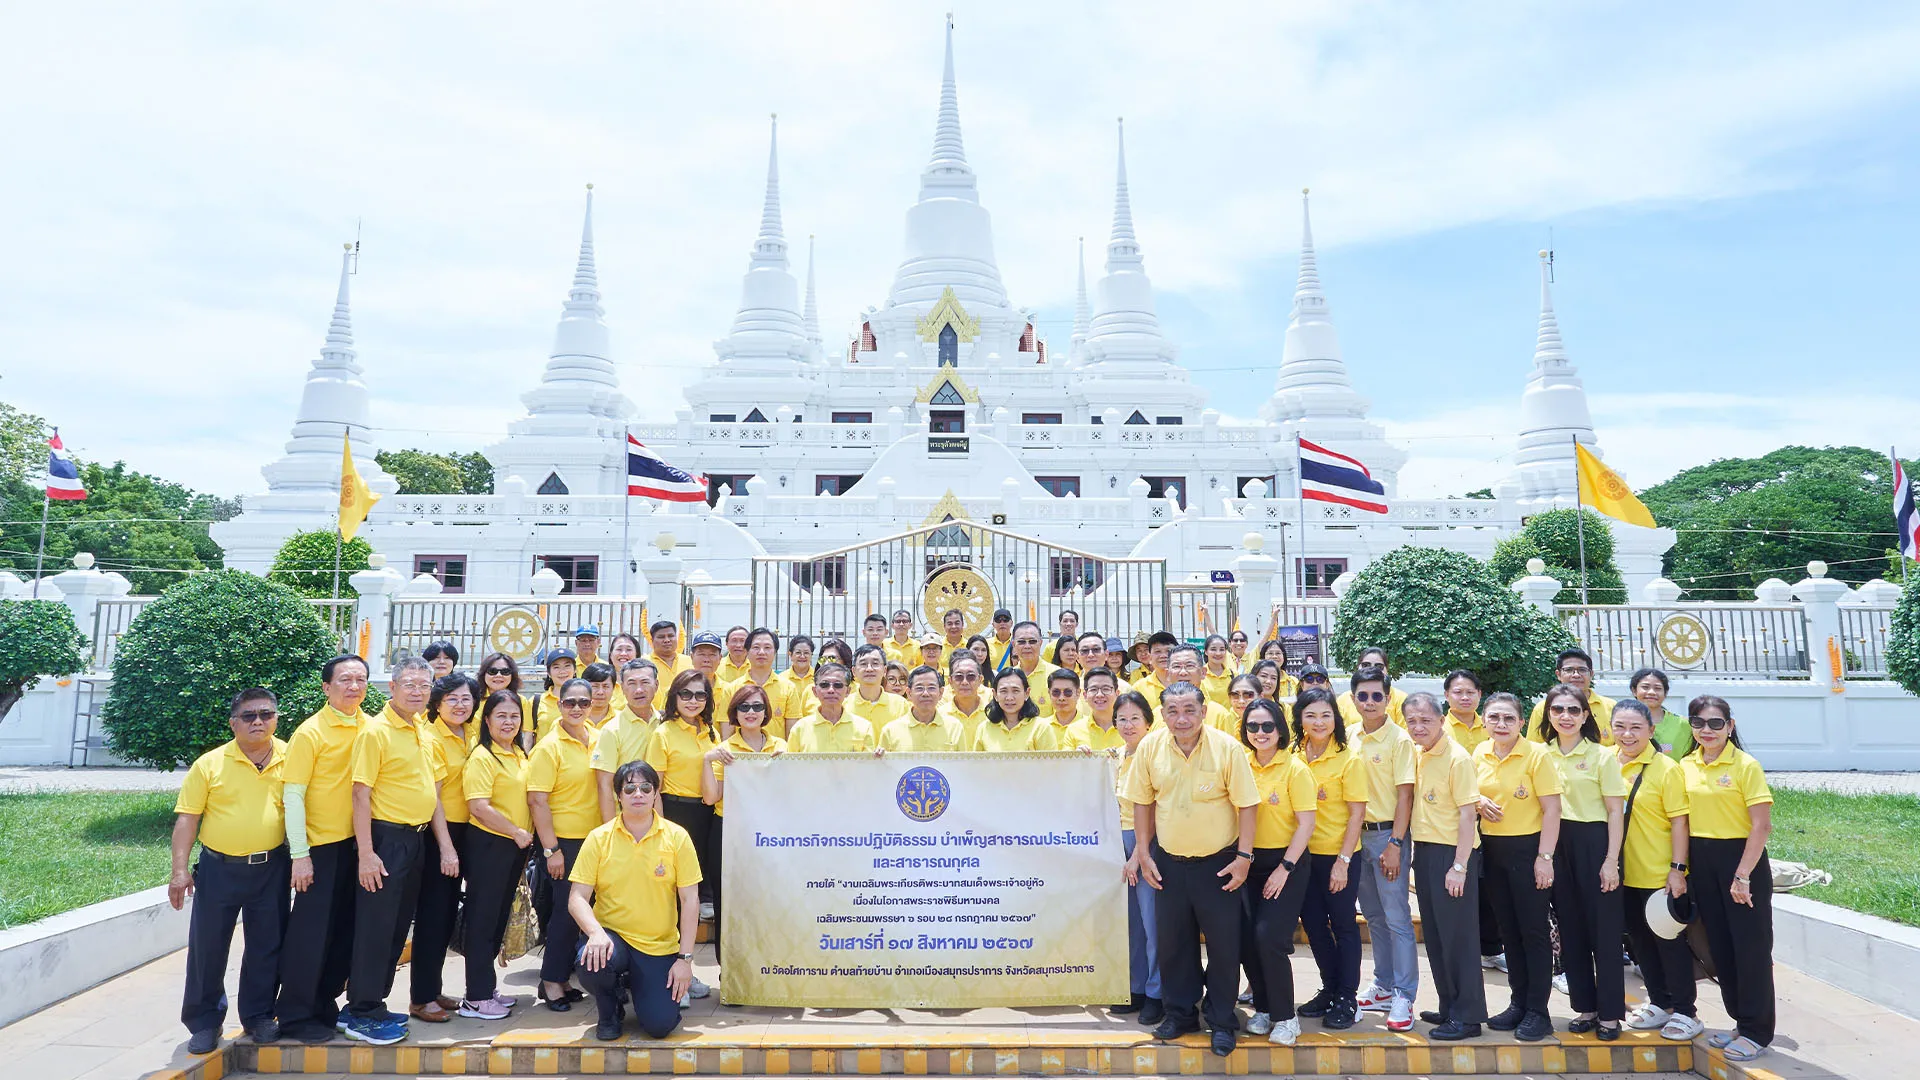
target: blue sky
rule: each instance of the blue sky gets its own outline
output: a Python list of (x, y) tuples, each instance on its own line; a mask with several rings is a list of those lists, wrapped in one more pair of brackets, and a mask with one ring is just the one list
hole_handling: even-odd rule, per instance
[[(1250, 417), (1271, 388), (1297, 260), (1299, 188), (1312, 185), (1322, 273), (1354, 378), (1415, 459), (1401, 475), (1404, 495), (1444, 495), (1486, 485), (1503, 473), (1538, 314), (1534, 251), (1554, 237), (1561, 330), (1588, 387), (1607, 457), (1638, 485), (1721, 455), (1759, 453), (1788, 442), (1920, 445), (1914, 371), (1920, 14), (1912, 5), (1587, 4), (1056, 4), (957, 3), (961, 117), (1010, 292), (1045, 314), (1057, 349), (1068, 335), (1075, 237), (1085, 234), (1095, 277), (1111, 208), (1113, 117), (1126, 114), (1135, 217), (1165, 327), (1219, 408)], [(383, 445), (472, 449), (495, 439), (538, 377), (571, 270), (584, 182), (594, 181), (601, 276), (623, 380), (648, 417), (665, 417), (727, 326), (758, 215), (768, 112), (780, 112), (785, 222), (796, 253), (818, 233), (823, 324), (832, 343), (859, 309), (883, 299), (933, 127), (943, 5), (347, 5), (308, 10), (244, 5), (48, 6), (14, 16), (0, 51), (0, 115), (13, 161), (0, 174), (11, 244), (0, 270), (0, 398), (55, 420), (80, 456), (129, 463), (225, 495), (259, 489), (258, 467), (277, 455), (326, 325), (341, 240), (365, 237), (353, 315)]]

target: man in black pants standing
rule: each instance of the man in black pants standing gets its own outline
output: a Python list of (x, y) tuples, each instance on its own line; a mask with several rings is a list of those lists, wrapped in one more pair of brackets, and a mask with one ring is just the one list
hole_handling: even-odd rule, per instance
[[(1241, 952), (1241, 889), (1251, 866), (1258, 788), (1243, 747), (1232, 736), (1205, 724), (1206, 702), (1199, 687), (1185, 681), (1171, 684), (1160, 694), (1163, 724), (1142, 738), (1122, 794), (1134, 804), (1135, 848), (1125, 870), (1129, 885), (1142, 879), (1161, 892), (1156, 905), (1159, 959), (1166, 1016), (1154, 1036), (1165, 1041), (1200, 1029), (1198, 1012), (1205, 989), (1204, 1007), (1215, 1054), (1227, 1057), (1235, 1046), (1238, 1021), (1236, 1010)], [(1201, 935), (1205, 935), (1208, 963), (1201, 968)]]

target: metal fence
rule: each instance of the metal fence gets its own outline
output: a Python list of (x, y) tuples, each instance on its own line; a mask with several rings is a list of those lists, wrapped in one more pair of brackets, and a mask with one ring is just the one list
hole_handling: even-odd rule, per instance
[[(137, 614), (155, 600), (157, 596), (128, 596), (99, 600), (95, 608), (90, 643), (92, 652), (90, 670), (109, 671), (117, 654), (118, 643)], [(307, 599), (327, 627), (337, 647), (347, 649), (352, 646), (353, 616), (356, 600), (348, 599)]]
[(403, 596), (393, 599), (386, 650), (386, 664), (418, 654), (429, 644), (444, 640), (454, 645), (466, 665), (488, 653), (501, 650), (524, 664), (550, 648), (572, 648), (573, 631), (583, 625), (596, 626), (604, 642), (618, 632), (631, 633), (645, 642), (646, 603), (636, 599), (442, 596)]
[(1664, 606), (1616, 605), (1562, 605), (1556, 609), (1564, 624), (1593, 659), (1596, 675), (1619, 677), (1643, 666), (1716, 676), (1766, 678), (1804, 676), (1808, 670), (1807, 622), (1802, 607), (1749, 604), (1699, 604)]
[(1843, 606), (1838, 607), (1843, 660), (1847, 677), (1888, 678), (1887, 648), (1892, 607)]
[[(1200, 638), (1213, 634), (1225, 635), (1230, 632), (1238, 616), (1238, 592), (1233, 584), (1184, 583), (1167, 586), (1168, 630), (1181, 639)], [(1098, 628), (1082, 620), (1089, 629)]]

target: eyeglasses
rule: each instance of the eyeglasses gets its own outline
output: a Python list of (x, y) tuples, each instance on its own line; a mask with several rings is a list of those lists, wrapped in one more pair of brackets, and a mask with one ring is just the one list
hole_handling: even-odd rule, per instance
[(277, 710), (272, 708), (258, 709), (244, 710), (236, 714), (237, 718), (245, 723), (253, 723), (271, 721), (277, 716)]
[(847, 685), (844, 681), (839, 681), (825, 681), (816, 683), (817, 690), (844, 690)]
[(950, 681), (958, 683), (963, 682), (977, 682), (981, 677), (978, 672), (966, 672), (956, 671), (949, 675)]
[(768, 709), (764, 702), (756, 701), (751, 702), (745, 702), (739, 705), (737, 711), (743, 713), (765, 713)]
[(1245, 730), (1249, 733), (1261, 733), (1276, 732), (1280, 729), (1278, 723), (1272, 720), (1260, 721), (1250, 721), (1245, 721)]
[(709, 696), (707, 691), (689, 688), (687, 689), (682, 689), (676, 692), (676, 697), (683, 700), (706, 700)]
[(1568, 676), (1582, 676), (1591, 674), (1591, 668), (1583, 666), (1562, 666), (1557, 669), (1557, 673)]
[(1353, 691), (1352, 695), (1355, 701), (1373, 703), (1380, 702), (1387, 699), (1387, 693), (1380, 691), (1371, 691), (1365, 692)]
[(653, 785), (641, 782), (628, 784), (622, 787), (621, 791), (622, 795), (651, 795), (656, 791)]
[(505, 668), (489, 668), (483, 674), (489, 677), (503, 677), (510, 678), (512, 675), (512, 670)]
[(1730, 722), (1727, 718), (1715, 717), (1689, 716), (1689, 726), (1696, 730), (1705, 728), (1717, 731), (1725, 729)]
[(560, 704), (562, 708), (589, 708), (591, 705), (591, 699), (573, 698), (561, 699)]

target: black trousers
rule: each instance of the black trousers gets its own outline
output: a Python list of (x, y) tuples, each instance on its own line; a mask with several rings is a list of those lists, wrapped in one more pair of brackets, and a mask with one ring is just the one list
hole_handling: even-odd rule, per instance
[(713, 817), (709, 833), (708, 857), (703, 863), (703, 877), (707, 866), (711, 868), (711, 892), (715, 913), (712, 929), (712, 939), (717, 957), (721, 938), (722, 916), (723, 853), (724, 815), (717, 814)]
[(1493, 909), (1505, 957), (1512, 1005), (1526, 1012), (1547, 1014), (1552, 974), (1552, 937), (1550, 925), (1550, 891), (1535, 887), (1534, 869), (1539, 851), (1540, 833), (1510, 836), (1482, 835), (1483, 872), (1480, 891), (1484, 907)]
[(467, 881), (465, 936), (466, 1000), (476, 1002), (493, 997), (497, 991), (497, 975), (494, 961), (501, 947), (514, 896), (526, 870), (529, 853), (510, 840), (475, 826), (467, 830), (462, 851), (463, 871)]
[(699, 891), (702, 901), (715, 902), (715, 894), (718, 888), (718, 868), (713, 859), (716, 850), (713, 846), (712, 831), (716, 820), (712, 806), (700, 799), (673, 795), (663, 795), (661, 802), (662, 811), (667, 819), (682, 826), (689, 834), (702, 875)]
[(1358, 872), (1365, 872), (1365, 867), (1351, 866), (1346, 888), (1337, 893), (1329, 891), (1330, 875), (1339, 858), (1335, 855), (1309, 853), (1300, 867), (1309, 871), (1309, 881), (1301, 910), (1301, 919), (1320, 977), (1322, 989), (1337, 996), (1354, 997), (1358, 992), (1362, 951), (1356, 915)]
[(582, 987), (593, 996), (602, 1019), (622, 1015), (626, 998), (631, 1000), (640, 1027), (648, 1038), (663, 1039), (678, 1027), (681, 1017), (679, 1005), (669, 994), (666, 980), (678, 955), (653, 956), (635, 949), (617, 933), (608, 931), (613, 947), (607, 963), (596, 973), (581, 965), (578, 971)]
[[(553, 906), (547, 929), (541, 967), (541, 979), (546, 982), (565, 983), (574, 972), (575, 956), (581, 937), (577, 924), (567, 906), (573, 886), (565, 879), (551, 879), (543, 861), (534, 870), (540, 877), (548, 877), (553, 899)], [(564, 862), (566, 874), (569, 876), (585, 838), (555, 837)]]
[(1694, 961), (1684, 933), (1672, 939), (1664, 938), (1652, 932), (1646, 920), (1646, 906), (1649, 896), (1664, 895), (1665, 889), (1640, 889), (1622, 886), (1626, 894), (1624, 914), (1626, 930), (1632, 955), (1641, 969), (1649, 1000), (1660, 1009), (1689, 1016), (1696, 1016), (1697, 990), (1693, 967)]
[(1498, 918), (1492, 906), (1487, 890), (1483, 887), (1480, 894), (1479, 914), (1480, 936), (1480, 952), (1482, 957), (1492, 957), (1503, 953), (1503, 944), (1499, 929)]
[(1468, 859), (1462, 896), (1454, 897), (1446, 889), (1446, 878), (1456, 858), (1456, 845), (1416, 841), (1413, 856), (1414, 881), (1423, 937), (1442, 1016), (1466, 1024), (1481, 1024), (1488, 1018), (1485, 990), (1479, 959), (1479, 888), (1484, 856), (1476, 848)]
[[(354, 1016), (380, 1018), (387, 1012), (387, 998), (391, 993), (399, 957), (404, 949), (418, 895), (429, 834), (416, 827), (374, 819), (371, 830), (374, 852), (383, 864), (387, 875), (376, 892), (357, 887), (355, 899), (355, 935), (348, 985), (348, 1013)], [(431, 872), (439, 873), (437, 856)]]
[[(1203, 1003), (1206, 1021), (1214, 1030), (1235, 1031), (1239, 1025), (1236, 1010), (1241, 952), (1242, 900), (1235, 892), (1223, 891), (1221, 873), (1236, 855), (1231, 846), (1215, 854), (1191, 859), (1172, 856), (1155, 844), (1154, 860), (1163, 881), (1156, 905), (1159, 958), (1161, 967), (1163, 1000), (1168, 1017), (1184, 1025), (1197, 1024)], [(1205, 937), (1208, 962), (1202, 969), (1201, 936)]]
[[(449, 878), (439, 871), (436, 845), (432, 858), (423, 857), (423, 867), (413, 923), (413, 944), (410, 962), (411, 1004), (423, 1005), (433, 1002), (442, 995), (443, 970), (462, 896), (462, 887), (467, 877), (464, 860), (460, 876)], [(464, 822), (448, 822), (447, 829), (456, 852), (462, 851), (469, 826)]]
[(224, 978), (237, 918), (244, 919), (246, 929), (239, 983), (238, 1010), (243, 1025), (274, 1018), (281, 946), (288, 912), (290, 860), (284, 845), (267, 854), (265, 861), (250, 864), (205, 850), (193, 870), (194, 885), (181, 1019), (190, 1032), (219, 1031), (225, 1020), (229, 1003), (224, 992)]
[(294, 894), (280, 955), (280, 988), (276, 1012), (282, 1027), (296, 1029), (311, 1025), (333, 1029), (340, 1011), (339, 998), (347, 986), (355, 933), (355, 896), (357, 892), (357, 853), (353, 838), (310, 847), (313, 878), (307, 890)]
[(1304, 853), (1294, 871), (1290, 872), (1279, 896), (1270, 900), (1264, 896), (1265, 883), (1279, 866), (1285, 848), (1255, 848), (1253, 866), (1242, 890), (1242, 958), (1253, 996), (1254, 1011), (1268, 1014), (1276, 1023), (1295, 1017), (1295, 995), (1291, 967), (1295, 931), (1311, 878), (1310, 858)]
[(1601, 1022), (1616, 1022), (1624, 1019), (1624, 970), (1620, 949), (1624, 936), (1624, 893), (1619, 889), (1601, 892), (1599, 874), (1607, 850), (1607, 823), (1563, 821), (1554, 858), (1555, 879), (1552, 891), (1552, 905), (1560, 936), (1560, 955), (1568, 982), (1570, 1003), (1576, 1013), (1595, 1013)]
[(1706, 932), (1726, 1011), (1734, 1019), (1737, 1032), (1763, 1047), (1771, 1044), (1775, 1029), (1776, 1007), (1772, 962), (1773, 928), (1771, 908), (1771, 860), (1763, 853), (1750, 874), (1752, 907), (1733, 902), (1729, 892), (1746, 840), (1693, 837), (1690, 844), (1691, 865), (1689, 891), (1694, 898), (1697, 916)]

